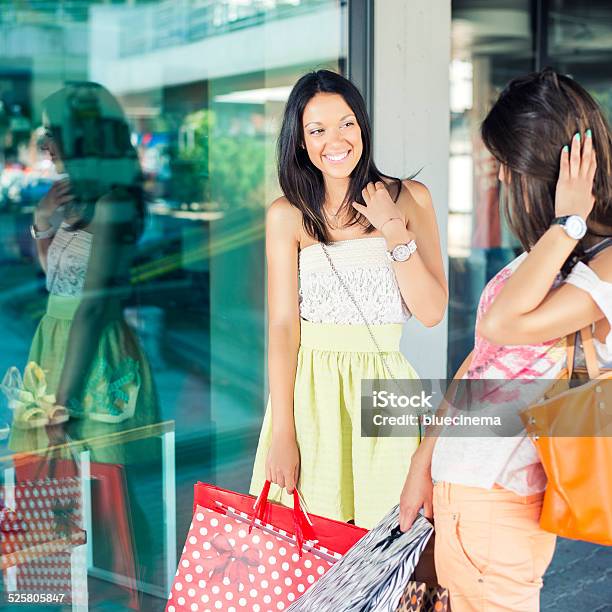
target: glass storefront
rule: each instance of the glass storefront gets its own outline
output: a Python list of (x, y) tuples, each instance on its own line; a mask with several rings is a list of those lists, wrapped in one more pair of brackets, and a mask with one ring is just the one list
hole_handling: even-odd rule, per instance
[(448, 374), (453, 374), (473, 347), (477, 302), (486, 282), (504, 265), (514, 258), (517, 244), (508, 231), (498, 205), (498, 165), (484, 147), (479, 136), (480, 124), (499, 91), (514, 77), (533, 70), (533, 43), (530, 24), (530, 2), (526, 0), (487, 3), (470, 0), (453, 1), (450, 79), (451, 93), (451, 140), (449, 156), (449, 207), (448, 230), (449, 280), (450, 300), (449, 311)]
[[(282, 110), (292, 84), (307, 70), (326, 67), (343, 73), (347, 64), (347, 6), (342, 0), (170, 1), (5, 3), (0, 16), (0, 251), (0, 376), (9, 370), (0, 399), (0, 456), (2, 460), (3, 506), (22, 509), (42, 521), (29, 533), (6, 527), (3, 593), (53, 593), (49, 609), (88, 604), (91, 609), (163, 609), (192, 513), (192, 486), (198, 479), (241, 491), (247, 490), (267, 392), (266, 370), (264, 220), (266, 205), (279, 195), (275, 172), (275, 146)], [(59, 253), (37, 218), (38, 241), (29, 236), (34, 210), (43, 206), (62, 210), (44, 219), (64, 239)], [(63, 413), (50, 413), (50, 394), (83, 388), (84, 401), (66, 406), (72, 419), (60, 424)], [(113, 361), (117, 348), (130, 345), (131, 363)], [(113, 396), (107, 412), (95, 413), (96, 398)], [(26, 366), (28, 360), (41, 361), (42, 370)], [(75, 362), (94, 364), (82, 373)], [(29, 410), (39, 400), (40, 411)]]
[(548, 65), (575, 78), (592, 93), (612, 119), (612, 80), (608, 68), (612, 52), (612, 7), (609, 2), (583, 2), (572, 0), (536, 3), (526, 0), (501, 0), (494, 2), (475, 0), (454, 0), (452, 4), (452, 38), (450, 75), (451, 137), (449, 172), (448, 250), (450, 296), (448, 350), (448, 375), (452, 376), (473, 346), (477, 301), (487, 281), (523, 249), (509, 232), (499, 206), (498, 164), (485, 149), (479, 135), (480, 125), (492, 103), (503, 88), (513, 78)]
[(554, 0), (550, 5), (550, 11), (547, 22), (547, 63), (562, 73), (570, 74), (589, 90), (607, 114), (608, 120), (612, 120), (612, 75), (609, 69), (612, 58), (612, 4), (604, 0), (589, 2), (577, 0)]
[[(3, 3), (0, 13), (0, 455), (0, 527), (3, 550), (2, 609), (12, 609), (9, 594), (52, 596), (35, 602), (37, 609), (163, 610), (192, 514), (193, 484), (199, 480), (246, 492), (267, 395), (264, 221), (266, 206), (280, 194), (276, 179), (276, 141), (283, 109), (293, 82), (308, 69), (327, 68), (346, 74), (351, 59), (369, 57), (371, 48), (354, 55), (352, 46), (367, 24), (348, 14), (349, 0), (66, 0)], [(472, 348), (477, 301), (486, 281), (521, 250), (499, 211), (498, 167), (479, 139), (479, 126), (492, 102), (511, 78), (548, 64), (576, 78), (592, 92), (612, 118), (612, 77), (608, 77), (612, 50), (612, 5), (606, 1), (453, 0), (450, 78), (451, 136), (449, 161), (448, 240), (450, 298), (448, 336), (448, 372), (451, 376)], [(21, 511), (33, 527), (24, 528), (6, 508)], [(51, 408), (65, 399), (69, 416)], [(78, 389), (82, 400), (70, 402), (73, 389)]]

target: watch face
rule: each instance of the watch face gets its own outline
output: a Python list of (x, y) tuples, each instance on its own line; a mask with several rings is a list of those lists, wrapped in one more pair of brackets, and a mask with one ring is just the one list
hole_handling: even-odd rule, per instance
[(393, 258), (397, 261), (406, 261), (410, 256), (410, 251), (409, 247), (405, 244), (401, 244), (396, 246), (392, 251)]
[(582, 218), (576, 215), (571, 215), (567, 220), (565, 224), (565, 228), (568, 235), (573, 239), (579, 240), (585, 235), (586, 231), (586, 224)]

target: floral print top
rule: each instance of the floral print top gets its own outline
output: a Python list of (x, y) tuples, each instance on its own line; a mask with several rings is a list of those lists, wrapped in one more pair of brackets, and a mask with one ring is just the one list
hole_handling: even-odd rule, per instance
[[(475, 342), (472, 360), (464, 379), (491, 380), (490, 384), (478, 386), (479, 402), (488, 415), (499, 415), (502, 426), (491, 431), (481, 430), (483, 437), (461, 437), (447, 428), (437, 441), (432, 462), (432, 476), (434, 480), (491, 489), (496, 483), (523, 496), (543, 491), (546, 485), (546, 478), (533, 443), (527, 436), (518, 415), (520, 411), (539, 399), (548, 386), (548, 379), (555, 379), (566, 365), (566, 338), (554, 339), (540, 344), (503, 346), (494, 344), (475, 333)], [(527, 255), (523, 253), (491, 279), (482, 293), (477, 312), (477, 322), (484, 315), (511, 275)]]

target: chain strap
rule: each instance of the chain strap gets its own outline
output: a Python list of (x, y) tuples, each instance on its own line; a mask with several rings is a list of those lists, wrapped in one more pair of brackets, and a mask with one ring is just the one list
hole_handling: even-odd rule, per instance
[(328, 261), (333, 272), (336, 276), (357, 310), (362, 319), (375, 346), (381, 358), (384, 368), (391, 379), (395, 381), (398, 388), (400, 388), (397, 379), (388, 366), (385, 356), (378, 343), (374, 335), (370, 325), (355, 297), (336, 268), (327, 249), (326, 245), (320, 243), (324, 253)]
[[(381, 349), (376, 339), (369, 323), (356, 299), (346, 283), (336, 268), (333, 262), (325, 244), (320, 243), (323, 251), (333, 272), (337, 278), (357, 310), (364, 323), (373, 342), (373, 343), (377, 350), (387, 374), (394, 382), (401, 394), (404, 394), (404, 390), (401, 387), (398, 380), (388, 366), (385, 355)], [(419, 441), (423, 440), (423, 430), (419, 421)]]

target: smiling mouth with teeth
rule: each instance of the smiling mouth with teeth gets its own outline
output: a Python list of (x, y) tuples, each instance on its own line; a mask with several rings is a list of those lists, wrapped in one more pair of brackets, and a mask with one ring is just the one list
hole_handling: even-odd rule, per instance
[(329, 161), (334, 162), (338, 162), (342, 161), (346, 158), (348, 157), (350, 151), (346, 151), (346, 152), (339, 154), (335, 155), (331, 155), (327, 154), (323, 156)]

